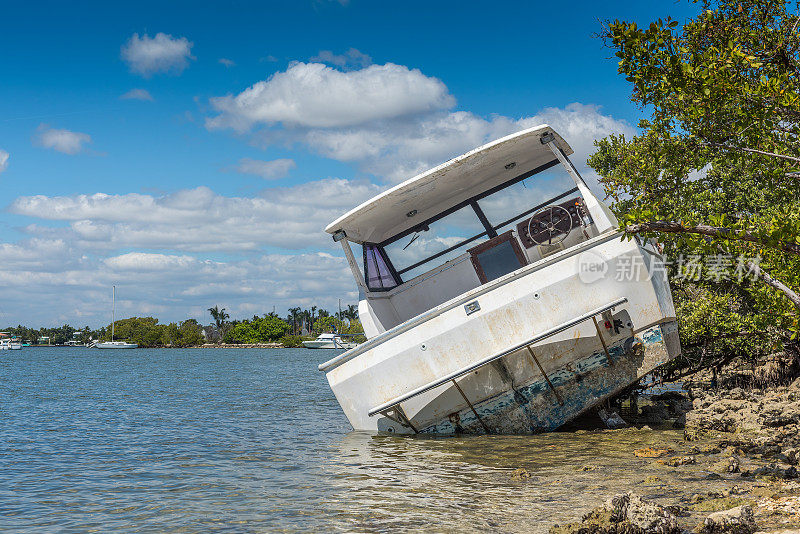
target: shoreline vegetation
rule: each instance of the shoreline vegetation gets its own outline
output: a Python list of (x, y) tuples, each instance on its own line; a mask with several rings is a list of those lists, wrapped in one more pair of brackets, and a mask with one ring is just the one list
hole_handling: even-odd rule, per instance
[[(213, 307), (208, 310), (213, 322), (204, 326), (195, 319), (160, 324), (158, 319), (151, 317), (134, 317), (116, 320), (114, 324), (115, 340), (136, 343), (142, 348), (290, 348), (301, 347), (303, 341), (315, 339), (320, 333), (333, 332), (345, 335), (357, 342), (365, 341), (362, 327), (358, 319), (356, 305), (349, 305), (340, 312), (331, 314), (326, 310), (313, 305), (310, 309), (290, 308), (287, 317), (280, 317), (274, 312), (254, 316), (250, 319), (231, 320), (225, 308)], [(66, 324), (60, 327), (36, 329), (24, 326), (10, 327), (3, 330), (22, 339), (32, 347), (41, 346), (85, 346), (94, 341), (111, 341), (111, 324), (94, 330), (86, 326), (82, 330)]]

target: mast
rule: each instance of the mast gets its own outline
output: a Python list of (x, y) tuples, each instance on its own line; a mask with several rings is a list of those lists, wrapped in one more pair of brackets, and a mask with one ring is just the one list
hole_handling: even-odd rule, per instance
[(112, 328), (111, 341), (113, 342), (114, 338), (115, 314), (115, 285), (112, 285)]

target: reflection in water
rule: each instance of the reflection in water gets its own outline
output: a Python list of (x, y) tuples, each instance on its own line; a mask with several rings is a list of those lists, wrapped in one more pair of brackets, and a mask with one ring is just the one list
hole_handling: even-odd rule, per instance
[[(450, 530), (457, 525), (477, 530), (528, 531), (546, 531), (550, 524), (569, 521), (600, 503), (611, 494), (643, 483), (650, 462), (633, 457), (632, 449), (653, 445), (676, 444), (681, 438), (677, 431), (615, 431), (541, 434), (536, 436), (479, 436), (440, 438), (420, 438), (386, 435), (373, 435), (354, 432), (340, 438), (338, 456), (332, 456), (327, 469), (337, 497), (326, 503), (326, 508), (334, 512), (341, 528), (367, 529), (396, 528), (416, 528)], [(524, 468), (532, 477), (521, 479), (510, 476), (517, 468)], [(666, 479), (675, 474), (660, 469), (657, 473)], [(697, 484), (707, 488), (707, 481), (695, 476)]]
[[(154, 531), (294, 531), (301, 530), (384, 531), (398, 528), (432, 531), (469, 531), (544, 532), (552, 522), (564, 522), (597, 505), (611, 493), (633, 487), (641, 493), (668, 495), (686, 485), (714, 489), (700, 471), (675, 471), (632, 456), (632, 449), (650, 445), (677, 446), (679, 432), (636, 431), (556, 433), (534, 436), (405, 437), (352, 432), (316, 365), (332, 356), (332, 351), (187, 349), (115, 351), (60, 348), (32, 348), (0, 361), (0, 529), (16, 532), (49, 530)], [(642, 484), (646, 476), (655, 472), (668, 483)], [(516, 469), (525, 468), (532, 477), (518, 480), (510, 475)]]

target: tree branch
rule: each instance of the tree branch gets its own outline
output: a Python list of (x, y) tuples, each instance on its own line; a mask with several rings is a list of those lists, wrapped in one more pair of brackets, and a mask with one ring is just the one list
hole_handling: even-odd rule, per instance
[(747, 260), (747, 267), (767, 284), (783, 293), (794, 305), (798, 312), (800, 312), (800, 296), (782, 282), (772, 277), (760, 268), (760, 266)]
[(763, 151), (749, 148), (732, 146), (718, 143), (704, 142), (703, 145), (713, 147), (721, 148), (727, 150), (735, 150), (779, 158), (800, 163), (800, 158), (787, 155)]
[(663, 221), (650, 221), (641, 223), (627, 225), (624, 229), (625, 233), (633, 234), (649, 231), (667, 233), (688, 233), (708, 236), (710, 237), (730, 239), (745, 241), (759, 244), (766, 247), (777, 248), (786, 252), (800, 255), (800, 245), (783, 241), (778, 242), (777, 247), (773, 244), (769, 243), (749, 232), (745, 231), (738, 232), (727, 228), (705, 225), (685, 226), (677, 222)]

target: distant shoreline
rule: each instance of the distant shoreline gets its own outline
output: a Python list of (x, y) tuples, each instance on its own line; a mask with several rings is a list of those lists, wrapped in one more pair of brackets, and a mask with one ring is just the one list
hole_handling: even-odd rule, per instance
[[(241, 344), (212, 344), (194, 345), (183, 347), (164, 346), (162, 347), (137, 347), (144, 349), (188, 349), (211, 348), (227, 349), (240, 348), (304, 348), (302, 347), (286, 347), (280, 343)], [(91, 348), (84, 345), (31, 345), (24, 347), (24, 349), (33, 348)]]

